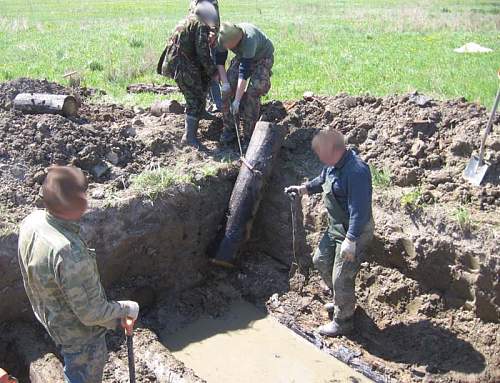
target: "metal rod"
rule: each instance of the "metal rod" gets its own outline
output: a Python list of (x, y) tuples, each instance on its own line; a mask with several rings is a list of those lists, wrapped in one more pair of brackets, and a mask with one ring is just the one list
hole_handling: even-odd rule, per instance
[(233, 119), (235, 127), (237, 137), (240, 153), (240, 157), (243, 158), (244, 158), (244, 156), (241, 142), (240, 138), (239, 129), (239, 125), (237, 121), (237, 116), (233, 114)]
[(133, 343), (133, 335), (129, 335), (131, 336), (127, 336), (127, 340), (128, 358), (128, 365), (129, 369), (130, 383), (136, 383), (135, 364), (134, 356)]
[(484, 135), (482, 139), (480, 151), (478, 164), (476, 169), (483, 165), (484, 156), (485, 150), (485, 145), (487, 137), (489, 134), (491, 130), (495, 116), (500, 100), (500, 87), (497, 92), (497, 93), (494, 105), (489, 119), (487, 125)]

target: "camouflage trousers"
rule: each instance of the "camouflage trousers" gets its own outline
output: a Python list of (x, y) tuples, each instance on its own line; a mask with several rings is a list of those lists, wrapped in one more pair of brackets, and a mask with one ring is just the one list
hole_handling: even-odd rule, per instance
[(210, 80), (197, 66), (190, 64), (186, 64), (176, 72), (175, 80), (186, 101), (186, 114), (200, 119), (206, 108), (206, 101), (209, 88)]
[(94, 342), (88, 345), (82, 346), (80, 350), (74, 351), (72, 346), (71, 352), (65, 352), (64, 347), (61, 351), (64, 361), (64, 375), (66, 383), (101, 383), (102, 381), (103, 370), (107, 359), (107, 348), (104, 336), (100, 337)]
[(356, 302), (355, 289), (355, 280), (366, 251), (373, 237), (373, 231), (374, 225), (372, 220), (366, 226), (360, 237), (356, 242), (356, 253), (354, 262), (349, 261), (344, 259), (340, 252), (341, 246), (343, 239), (338, 237), (338, 233), (334, 233), (330, 230), (327, 230), (322, 237), (313, 257), (313, 263), (315, 267), (319, 272), (323, 280), (332, 291), (334, 307), (334, 319), (338, 321), (344, 321), (350, 319), (354, 314)]
[[(240, 105), (240, 117), (243, 133), (247, 140), (251, 137), (256, 124), (260, 116), (261, 101), (261, 97), (267, 94), (271, 87), (272, 68), (274, 63), (274, 57), (260, 60), (253, 65), (247, 88)], [(234, 98), (238, 82), (240, 61), (236, 57), (232, 60), (227, 72), (229, 82), (231, 86), (231, 94), (223, 94), (223, 105), (222, 109), (225, 129), (234, 129), (234, 121), (230, 111), (231, 100)]]

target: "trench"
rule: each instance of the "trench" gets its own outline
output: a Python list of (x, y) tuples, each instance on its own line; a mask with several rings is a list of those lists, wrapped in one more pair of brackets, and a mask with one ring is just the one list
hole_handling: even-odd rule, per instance
[[(293, 259), (290, 230), (289, 201), (283, 198), (282, 188), (295, 177), (294, 171), (275, 173), (256, 216), (251, 238), (242, 250), (240, 267), (233, 272), (211, 266), (209, 259), (224, 223), (226, 209), (238, 169), (231, 169), (201, 181), (202, 187), (184, 186), (175, 187), (153, 202), (141, 197), (126, 195), (113, 207), (93, 201), (94, 206), (83, 222), (83, 234), (100, 255), (98, 261), (103, 283), (111, 299), (134, 299), (141, 304), (141, 317), (134, 335), (137, 382), (193, 383), (210, 382), (302, 382), (387, 381), (386, 376), (360, 357), (361, 353), (344, 345), (335, 346), (315, 334), (306, 322), (300, 323), (300, 317), (313, 317), (315, 326), (328, 320), (320, 307), (326, 298), (315, 290), (317, 278), (305, 283), (291, 266)], [(23, 383), (63, 382), (60, 356), (49, 338), (33, 318), (15, 264), (15, 234), (1, 239), (0, 260), (11, 265), (0, 284), (0, 290), (11, 297), (0, 302), (2, 321), (0, 325), (0, 362)], [(397, 325), (386, 331), (379, 330), (361, 309), (355, 319), (363, 330), (354, 338), (363, 348), (389, 361), (395, 357), (403, 362), (429, 365), (436, 362), (429, 350), (430, 344), (442, 354), (451, 349), (460, 350), (437, 362), (445, 369), (479, 374), (485, 367), (485, 357), (468, 343), (444, 329), (422, 322), (408, 327)], [(440, 302), (417, 284), (444, 282), (430, 280), (409, 263), (415, 255), (412, 243), (399, 237), (386, 241), (376, 237), (371, 253), (371, 263), (360, 272), (360, 292), (366, 291), (369, 304), (377, 307), (370, 294), (383, 304), (383, 310), (408, 306), (409, 311), (428, 312), (431, 316)], [(303, 270), (309, 270), (311, 246), (318, 238), (306, 238), (320, 231), (320, 216), (310, 215), (318, 201), (304, 199), (302, 209), (297, 205), (298, 221), (306, 224), (297, 226), (297, 260)], [(124, 335), (118, 332), (108, 335), (109, 358), (104, 373), (103, 383), (128, 382), (127, 353)], [(452, 283), (447, 303), (469, 299), (469, 285), (464, 285), (463, 292)], [(395, 275), (395, 265), (400, 271), (401, 283), (383, 282)], [(425, 340), (420, 348), (407, 349), (407, 339), (417, 344), (420, 338)], [(443, 262), (456, 259), (453, 252), (449, 251)], [(378, 219), (383, 219), (385, 213), (377, 208)], [(373, 276), (382, 266), (378, 282)], [(432, 285), (434, 289), (447, 286)]]
[[(265, 303), (273, 294), (288, 291), (289, 266), (255, 249), (254, 241), (260, 242), (255, 236), (243, 250), (244, 256), (254, 259), (237, 271), (221, 270), (210, 264), (208, 258), (224, 222), (224, 207), (228, 202), (235, 173), (231, 172), (206, 181), (204, 191), (181, 188), (152, 203), (137, 197), (124, 199), (123, 203), (113, 207), (97, 206), (85, 217), (83, 232), (103, 255), (98, 261), (102, 279), (110, 298), (117, 299), (125, 297), (139, 301), (141, 308), (141, 317), (134, 335), (137, 382), (253, 382), (257, 378), (263, 382), (303, 382), (370, 381), (360, 373), (324, 352), (280, 323), (266, 312)], [(63, 382), (61, 357), (41, 326), (31, 319), (28, 304), (21, 299), (17, 321), (2, 322), (2, 348), (6, 352), (0, 355), (0, 362), (23, 383)], [(107, 336), (109, 358), (105, 369), (103, 383), (128, 382), (126, 338), (119, 332)], [(200, 210), (185, 215), (180, 207), (187, 204)], [(201, 207), (209, 199), (209, 206)]]
[[(124, 191), (117, 194), (114, 201), (91, 200), (92, 209), (84, 219), (82, 234), (89, 244), (96, 249), (102, 280), (110, 299), (133, 299), (141, 303), (141, 317), (135, 333), (137, 382), (190, 383), (236, 381), (330, 382), (364, 381), (359, 372), (375, 381), (456, 381), (499, 382), (498, 341), (492, 341), (498, 333), (498, 245), (492, 244), (488, 233), (480, 231), (470, 239), (457, 237), (458, 226), (444, 219), (451, 205), (436, 206), (416, 214), (409, 214), (400, 207), (400, 187), (375, 191), (374, 207), (377, 232), (370, 253), (359, 274), (355, 320), (359, 332), (350, 338), (326, 340), (313, 331), (328, 319), (321, 306), (329, 299), (321, 289), (318, 275), (311, 270), (310, 256), (327, 221), (318, 197), (305, 197), (294, 206), (283, 195), (283, 188), (318, 174), (321, 166), (310, 152), (309, 145), (319, 117), (310, 124), (300, 113), (310, 114), (326, 108), (316, 102), (300, 102), (287, 122), (291, 127), (254, 222), (252, 234), (241, 254), (241, 266), (235, 271), (220, 270), (210, 265), (209, 258), (221, 229), (238, 170), (234, 163), (196, 181), (196, 185), (178, 185), (170, 188), (153, 201)], [(0, 363), (23, 382), (62, 382), (62, 367), (59, 354), (50, 340), (34, 319), (25, 294), (17, 262), (17, 237), (15, 233), (0, 234), (0, 346)], [(104, 383), (127, 382), (127, 352), (123, 333), (108, 336), (109, 359), (104, 374)], [(296, 209), (297, 259), (292, 252), (290, 208)], [(220, 165), (220, 159), (186, 156), (194, 164)], [(328, 121), (333, 109), (320, 115)], [(294, 274), (297, 263), (305, 274)], [(96, 192), (104, 185), (95, 184)]]

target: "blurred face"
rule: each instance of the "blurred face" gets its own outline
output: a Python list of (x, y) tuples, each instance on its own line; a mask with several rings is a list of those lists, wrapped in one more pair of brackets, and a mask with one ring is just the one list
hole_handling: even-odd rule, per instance
[(230, 41), (228, 41), (225, 45), (224, 43), (224, 48), (228, 50), (232, 50), (237, 47), (241, 40), (241, 36), (240, 38), (236, 38)]
[(87, 196), (85, 192), (78, 193), (78, 198), (76, 199), (73, 208), (65, 211), (55, 212), (50, 212), (55, 216), (67, 220), (72, 221), (76, 221), (80, 220), (83, 215), (84, 215), (88, 208), (88, 201)]
[(340, 160), (345, 152), (345, 148), (337, 148), (333, 142), (325, 141), (319, 144), (315, 149), (317, 155), (321, 162), (327, 166), (335, 166)]
[(88, 183), (85, 176), (82, 171), (78, 168), (66, 166), (54, 166), (49, 168), (47, 176), (42, 187), (44, 203), (48, 211), (53, 215), (59, 218), (72, 221), (76, 221), (80, 219), (86, 211), (88, 207), (87, 195), (86, 194)]

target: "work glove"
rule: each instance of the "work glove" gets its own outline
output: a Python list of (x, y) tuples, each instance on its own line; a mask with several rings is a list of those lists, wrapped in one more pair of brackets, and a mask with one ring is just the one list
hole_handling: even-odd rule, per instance
[(230, 93), (231, 92), (231, 88), (230, 83), (226, 82), (228, 83), (222, 83), (221, 86), (221, 92), (224, 94)]
[(299, 196), (300, 197), (306, 194), (307, 193), (307, 189), (306, 185), (293, 185), (295, 186), (290, 186), (286, 188), (284, 190), (287, 195), (293, 198), (295, 198), (295, 196)]
[(131, 318), (134, 322), (137, 320), (139, 312), (139, 305), (137, 302), (131, 301), (118, 301), (122, 308), (125, 312), (127, 318)]
[(356, 242), (351, 240), (347, 238), (345, 238), (341, 245), (341, 256), (347, 261), (354, 262), (355, 258), (356, 248)]
[(236, 116), (239, 112), (240, 105), (240, 101), (236, 100), (235, 99), (231, 105), (231, 113)]

